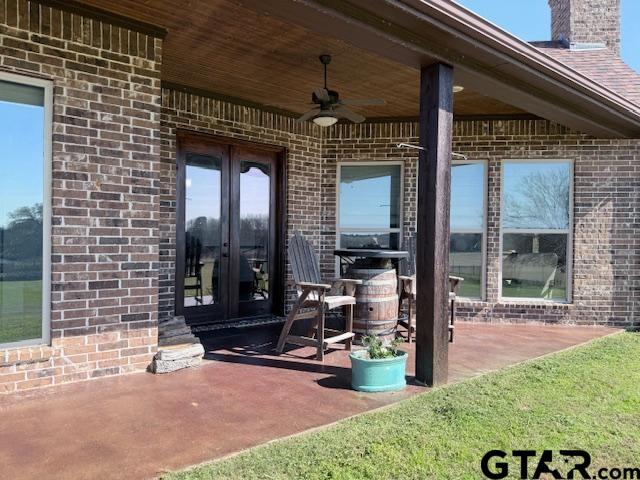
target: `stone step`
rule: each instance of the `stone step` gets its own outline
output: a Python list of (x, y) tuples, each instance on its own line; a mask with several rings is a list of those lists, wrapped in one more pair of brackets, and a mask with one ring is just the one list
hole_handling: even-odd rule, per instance
[(171, 337), (180, 335), (191, 334), (191, 330), (188, 326), (184, 326), (184, 327), (175, 328), (168, 330), (167, 330), (163, 328), (159, 328), (159, 336), (166, 337)]
[(199, 339), (195, 336), (191, 334), (185, 334), (185, 335), (163, 338), (159, 338), (159, 346), (161, 347), (177, 345), (182, 344), (188, 344), (199, 343)]
[(203, 346), (198, 342), (195, 343), (191, 341), (194, 337), (190, 335), (186, 342), (182, 342), (178, 344), (167, 346), (161, 346), (159, 350), (156, 354), (150, 368), (152, 372), (157, 374), (168, 373), (185, 368), (197, 366), (201, 364), (205, 352)]
[(186, 325), (186, 322), (184, 316), (176, 316), (172, 318), (172, 319), (164, 321), (159, 322), (159, 328), (172, 329), (170, 328), (177, 327), (182, 327)]
[(167, 348), (162, 348), (156, 353), (155, 358), (159, 360), (176, 360), (194, 357), (201, 357), (205, 354), (202, 344), (198, 343), (192, 344), (183, 344), (171, 346)]
[(182, 369), (186, 368), (199, 366), (202, 362), (202, 357), (190, 357), (182, 359), (174, 360), (164, 360), (154, 359), (151, 366), (151, 371), (156, 374), (161, 374), (173, 372)]

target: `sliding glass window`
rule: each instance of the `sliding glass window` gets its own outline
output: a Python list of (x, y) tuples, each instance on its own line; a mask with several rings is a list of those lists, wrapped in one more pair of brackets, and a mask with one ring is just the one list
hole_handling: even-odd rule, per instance
[(49, 252), (49, 180), (48, 163), (50, 144), (49, 124), (51, 85), (46, 81), (27, 79), (16, 75), (0, 74), (0, 346), (14, 346), (49, 342), (49, 255), (42, 252)]
[(559, 301), (570, 301), (571, 269), (572, 188), (573, 167), (571, 161), (507, 161), (503, 163), (502, 202), (502, 297)]
[(395, 249), (399, 248), (402, 217), (402, 163), (377, 162), (376, 163), (340, 164), (338, 168), (339, 201), (338, 216), (338, 244), (340, 248)]
[(459, 291), (460, 296), (477, 299), (484, 297), (485, 266), (486, 195), (486, 161), (453, 161), (452, 166), (451, 180), (450, 247), (450, 274), (464, 278)]

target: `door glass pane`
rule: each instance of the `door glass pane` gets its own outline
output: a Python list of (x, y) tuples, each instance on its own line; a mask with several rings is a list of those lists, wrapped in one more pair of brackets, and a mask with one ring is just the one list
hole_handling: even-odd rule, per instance
[(240, 301), (267, 299), (269, 295), (269, 240), (270, 208), (270, 165), (261, 163), (242, 160), (240, 167), (240, 243), (239, 266), (239, 297)]
[(0, 81), (0, 344), (42, 338), (43, 246), (44, 123), (44, 89)]
[(401, 182), (401, 165), (363, 165), (361, 166), (341, 166), (340, 172), (339, 205), (339, 224), (341, 229), (358, 228), (379, 229), (400, 228)]
[(504, 255), (503, 253), (502, 297), (531, 298), (557, 300), (567, 300), (567, 234), (550, 234), (506, 233), (503, 239)]
[(219, 271), (221, 247), (221, 158), (207, 155), (188, 154), (186, 158), (185, 195), (185, 254), (184, 303), (185, 307), (193, 307), (220, 303), (220, 278)]

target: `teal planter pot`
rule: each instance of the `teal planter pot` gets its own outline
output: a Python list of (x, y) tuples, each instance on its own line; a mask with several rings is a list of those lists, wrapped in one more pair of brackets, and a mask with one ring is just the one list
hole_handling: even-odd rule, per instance
[(363, 358), (367, 355), (367, 350), (359, 350), (351, 353), (350, 356), (352, 367), (352, 388), (358, 391), (369, 392), (381, 392), (401, 390), (406, 386), (405, 372), (406, 372), (407, 353), (402, 351), (400, 356), (383, 359), (373, 359)]

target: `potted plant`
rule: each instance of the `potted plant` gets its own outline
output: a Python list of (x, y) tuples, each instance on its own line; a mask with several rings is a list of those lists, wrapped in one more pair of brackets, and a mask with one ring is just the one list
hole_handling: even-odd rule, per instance
[(379, 392), (400, 390), (406, 386), (405, 372), (408, 353), (397, 348), (402, 339), (397, 339), (389, 343), (384, 343), (378, 336), (368, 336), (363, 338), (363, 343), (366, 348), (352, 352), (350, 356), (352, 367), (352, 388), (359, 391), (370, 392)]

